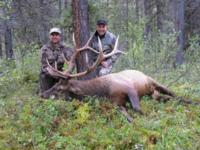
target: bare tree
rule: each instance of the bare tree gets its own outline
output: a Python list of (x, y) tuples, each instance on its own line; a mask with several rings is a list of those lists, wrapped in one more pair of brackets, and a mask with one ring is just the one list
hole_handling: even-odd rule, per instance
[(136, 17), (136, 22), (138, 22), (140, 17), (138, 16), (140, 16), (139, 11), (140, 7), (139, 9), (139, 0), (135, 0), (135, 12), (136, 16), (135, 19)]
[(174, 0), (175, 20), (175, 28), (177, 32), (179, 32), (177, 39), (178, 49), (176, 56), (176, 64), (180, 65), (181, 64), (184, 62), (184, 54), (185, 38), (185, 16), (184, 18), (185, 14), (185, 0), (176, 0), (176, 1)]
[(189, 0), (185, 2), (186, 7), (184, 8), (186, 9), (185, 12), (185, 22), (187, 23), (185, 29), (186, 27), (185, 32), (185, 41), (186, 47), (190, 45), (189, 44), (188, 40), (191, 36), (195, 35), (199, 35), (200, 37), (200, 27), (199, 29), (200, 23), (200, 1), (198, 0)]
[(128, 37), (129, 19), (129, 4), (130, 6), (129, 0), (123, 0), (121, 1), (120, 2), (120, 3), (118, 7), (123, 11), (120, 12), (120, 16), (116, 19), (120, 21), (119, 25), (121, 29), (121, 31), (124, 36), (124, 42), (123, 40), (124, 49), (128, 49), (129, 47)]
[(2, 39), (0, 34), (0, 58), (4, 57), (3, 56), (2, 43)]
[(145, 30), (144, 33), (146, 36), (150, 33), (151, 33), (152, 29), (151, 22), (152, 22), (153, 14), (153, 10), (152, 1), (146, 0), (147, 1), (144, 0), (144, 14), (146, 18)]
[(0, 6), (0, 58), (4, 57), (3, 56), (3, 50), (2, 45), (3, 43), (2, 39), (3, 31), (4, 24), (3, 26), (4, 23), (3, 18), (3, 8), (4, 7)]
[(69, 4), (69, 0), (64, 0), (64, 8), (67, 8)]
[(6, 58), (8, 59), (12, 59), (13, 57), (13, 49), (12, 36), (11, 21), (11, 14), (9, 8), (10, 10), (9, 1), (10, 0), (6, 0), (4, 4), (4, 10), (3, 8), (4, 14), (4, 18), (5, 16), (4, 23), (4, 30), (5, 30), (4, 34), (5, 40), (5, 44)]
[(157, 22), (157, 26), (158, 30), (162, 31), (163, 30), (162, 26), (164, 25), (162, 24), (163, 18), (163, 2), (159, 0), (156, 0), (156, 10), (157, 10), (156, 14), (157, 20), (156, 18)]
[(5, 27), (5, 43), (6, 57), (8, 59), (12, 59), (13, 57), (13, 52), (12, 37), (12, 33), (11, 28), (8, 22), (6, 20)]

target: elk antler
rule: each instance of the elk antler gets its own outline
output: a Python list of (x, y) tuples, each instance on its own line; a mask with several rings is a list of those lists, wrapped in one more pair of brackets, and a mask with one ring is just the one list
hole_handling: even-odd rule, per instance
[[(113, 49), (111, 53), (105, 54), (103, 54), (103, 59), (109, 58), (110, 57), (116, 54), (120, 54), (118, 53), (122, 54), (126, 54), (126, 53), (121, 51), (117, 49), (118, 45), (119, 37), (118, 35)], [(103, 51), (102, 46), (98, 47), (102, 49), (100, 50)], [(98, 39), (99, 43), (101, 44), (99, 37)]]
[[(73, 36), (73, 44), (74, 42), (75, 51), (72, 56), (70, 60), (71, 61), (67, 61), (65, 57), (64, 59), (65, 61), (69, 66), (67, 70), (62, 72), (62, 71), (57, 70), (56, 66), (55, 68), (50, 65), (47, 59), (46, 60), (48, 65), (47, 70), (49, 74), (55, 77), (61, 77), (67, 79), (76, 77), (80, 77), (85, 75), (93, 71), (103, 60), (112, 56), (118, 53), (120, 53), (125, 54), (125, 53), (119, 50), (117, 50), (117, 48), (119, 36), (117, 37), (116, 42), (114, 48), (111, 53), (105, 54), (104, 55), (103, 50), (101, 42), (99, 38), (98, 36), (98, 38), (99, 52), (94, 49), (91, 47), (89, 45), (91, 41), (94, 34), (91, 36), (87, 42), (82, 48), (76, 49), (76, 44), (74, 36), (74, 33)], [(86, 71), (74, 74), (71, 74), (74, 64), (75, 59), (76, 59), (78, 54), (82, 51), (87, 49), (99, 54), (95, 62), (92, 66), (88, 67)], [(63, 56), (64, 58), (64, 55)]]

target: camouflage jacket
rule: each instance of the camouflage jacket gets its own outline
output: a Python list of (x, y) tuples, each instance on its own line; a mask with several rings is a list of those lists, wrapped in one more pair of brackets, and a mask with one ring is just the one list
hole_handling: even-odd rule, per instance
[(70, 60), (71, 55), (72, 57), (73, 52), (71, 48), (67, 47), (64, 45), (60, 43), (61, 44), (56, 44), (56, 45), (51, 43), (50, 41), (48, 44), (44, 45), (41, 49), (40, 53), (41, 57), (41, 73), (47, 73), (47, 69), (46, 71), (47, 64), (46, 59), (48, 59), (48, 60), (50, 64), (50, 65), (55, 66), (55, 62), (57, 62), (57, 66), (58, 70), (62, 70), (62, 68), (64, 64), (64, 59), (62, 55), (63, 53), (67, 60)]
[[(116, 40), (116, 36), (110, 32), (108, 31), (107, 31), (104, 36), (100, 38), (101, 42), (102, 42), (103, 50), (103, 51), (105, 54), (109, 53), (113, 50)], [(91, 42), (91, 47), (95, 49), (95, 50), (99, 50), (98, 41), (98, 33), (96, 32), (95, 31), (94, 36)], [(113, 56), (105, 60), (105, 63), (106, 61), (109, 66), (110, 66), (116, 61), (117, 57), (117, 55), (113, 55)], [(95, 61), (97, 57), (97, 54), (94, 54), (93, 56), (93, 60)]]

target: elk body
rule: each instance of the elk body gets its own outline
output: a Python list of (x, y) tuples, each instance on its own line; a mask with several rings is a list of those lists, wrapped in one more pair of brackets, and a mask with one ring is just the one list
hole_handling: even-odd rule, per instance
[[(81, 80), (71, 79), (67, 81), (57, 84), (55, 88), (54, 87), (53, 92), (71, 93), (80, 96), (96, 96), (105, 98), (109, 100), (113, 103), (119, 106), (121, 112), (127, 117), (129, 121), (132, 121), (132, 119), (128, 114), (126, 111), (125, 106), (126, 102), (130, 102), (133, 109), (133, 110), (142, 114), (142, 113), (139, 100), (142, 96), (147, 95), (148, 95), (155, 99), (159, 101), (161, 100), (166, 101), (174, 97), (174, 94), (165, 87), (162, 85), (158, 83), (150, 77), (139, 71), (135, 70), (127, 70), (116, 73), (114, 73), (99, 77), (89, 80)], [(52, 90), (45, 93), (44, 92), (44, 97), (48, 97), (52, 91)]]
[[(118, 41), (118, 37), (116, 43), (114, 50), (110, 54), (104, 55), (101, 44), (99, 39), (99, 45), (100, 49), (99, 56), (94, 64), (90, 67), (85, 72), (74, 74), (69, 74), (70, 71), (61, 72), (49, 65), (47, 69), (49, 73), (53, 76), (64, 78), (65, 79), (60, 80), (56, 85), (49, 90), (42, 93), (42, 97), (47, 98), (53, 93), (59, 93), (57, 92), (66, 93), (71, 93), (80, 96), (94, 96), (103, 97), (109, 100), (113, 103), (119, 106), (121, 112), (126, 116), (129, 121), (133, 121), (131, 117), (127, 112), (125, 106), (126, 102), (130, 102), (133, 110), (142, 114), (140, 107), (139, 99), (144, 95), (148, 95), (157, 100), (164, 100), (164, 101), (168, 100), (175, 95), (164, 86), (158, 83), (150, 77), (139, 71), (135, 70), (126, 70), (116, 73), (106, 75), (89, 80), (77, 80), (72, 78), (82, 76), (95, 69), (98, 64), (107, 57), (109, 57), (118, 52), (116, 49)], [(81, 51), (77, 51), (77, 53), (73, 55), (75, 59), (75, 56)], [(88, 48), (87, 45), (85, 48)], [(71, 62), (75, 60), (71, 60)]]

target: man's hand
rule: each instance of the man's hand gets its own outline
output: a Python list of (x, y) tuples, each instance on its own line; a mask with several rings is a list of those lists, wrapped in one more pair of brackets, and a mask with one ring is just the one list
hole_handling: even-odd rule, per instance
[(101, 65), (106, 68), (109, 66), (107, 62), (103, 61), (102, 63), (101, 61)]

